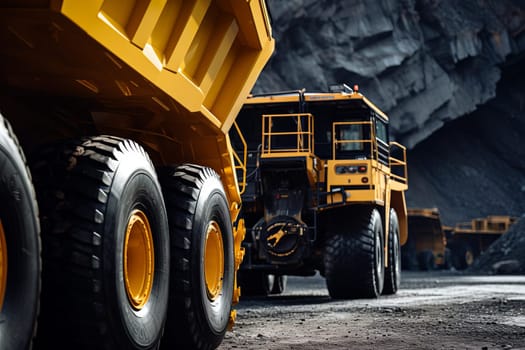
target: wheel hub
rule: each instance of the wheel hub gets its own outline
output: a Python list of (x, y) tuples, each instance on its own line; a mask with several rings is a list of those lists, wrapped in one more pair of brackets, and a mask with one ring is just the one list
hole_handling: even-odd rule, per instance
[(146, 214), (140, 210), (134, 210), (131, 215), (127, 225), (124, 246), (124, 277), (127, 296), (130, 303), (134, 309), (138, 310), (142, 309), (149, 299), (153, 285), (154, 263), (153, 240), (152, 232)]
[(465, 254), (465, 261), (467, 265), (468, 266), (472, 265), (474, 261), (474, 255), (469, 249)]
[(382, 269), (384, 262), (382, 258), (382, 252), (383, 248), (381, 244), (381, 240), (378, 233), (375, 238), (376, 242), (375, 247), (376, 253), (375, 251), (376, 263), (376, 267), (375, 265), (376, 271), (376, 275), (380, 278), (382, 278)]
[(7, 246), (2, 222), (0, 220), (0, 310), (2, 310), (5, 294), (7, 283), (7, 264), (8, 260), (7, 250)]
[(394, 242), (394, 247), (395, 253), (394, 251), (395, 257), (394, 255), (395, 263), (395, 264), (394, 269), (395, 267), (396, 284), (399, 281), (401, 273), (401, 254), (400, 247), (398, 239), (398, 231), (396, 231), (393, 238)]
[(213, 301), (218, 298), (222, 290), (224, 275), (224, 250), (221, 230), (217, 222), (211, 221), (207, 229), (206, 238), (204, 259), (205, 275), (205, 279), (208, 298)]

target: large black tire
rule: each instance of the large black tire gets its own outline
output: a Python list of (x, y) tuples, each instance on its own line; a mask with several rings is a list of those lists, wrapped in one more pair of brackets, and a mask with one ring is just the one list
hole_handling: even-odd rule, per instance
[(452, 259), (454, 268), (458, 270), (463, 270), (469, 267), (473, 262), (477, 255), (476, 253), (470, 244), (464, 241), (456, 241), (452, 247)]
[(418, 262), (420, 270), (427, 271), (431, 271), (436, 269), (437, 268), (435, 260), (435, 256), (431, 250), (425, 250), (418, 253)]
[[(161, 178), (167, 205), (172, 242), (171, 247), (172, 261), (170, 306), (165, 335), (162, 346), (165, 349), (214, 349), (221, 343), (227, 328), (231, 311), (234, 282), (233, 234), (227, 198), (222, 184), (216, 172), (209, 168), (187, 164), (175, 168), (163, 169)], [(208, 249), (217, 253), (220, 257), (206, 254)]]
[(242, 296), (267, 296), (272, 293), (275, 283), (275, 276), (263, 271), (252, 270), (250, 271), (246, 270), (238, 273), (239, 280), (239, 284), (241, 288)]
[(416, 243), (414, 235), (409, 235), (408, 239), (405, 244), (401, 248), (401, 263), (402, 269), (409, 270), (419, 270), (418, 262), (417, 260)]
[(446, 270), (450, 270), (453, 266), (452, 261), (452, 252), (450, 248), (445, 248), (444, 261), (442, 268)]
[(287, 276), (283, 275), (275, 275), (274, 277), (273, 286), (270, 292), (270, 294), (275, 295), (279, 295), (283, 293), (285, 291), (287, 282)]
[(334, 234), (327, 240), (324, 255), (324, 263), (327, 288), (331, 297), (337, 299), (360, 298), (376, 298), (382, 293), (384, 282), (384, 241), (382, 219), (377, 209), (361, 210), (354, 216), (356, 221), (350, 228), (349, 232)]
[(35, 163), (35, 178), (38, 172), (37, 195), (42, 207), (42, 230), (44, 265), (42, 299), (42, 324), (35, 344), (42, 349), (155, 349), (159, 346), (167, 313), (169, 281), (169, 228), (161, 189), (149, 157), (139, 145), (131, 141), (109, 136), (98, 136), (61, 146), (61, 152), (54, 150), (42, 153), (40, 162)]
[(383, 294), (389, 295), (397, 292), (399, 288), (401, 280), (401, 257), (399, 225), (397, 214), (395, 210), (391, 208), (390, 213), (389, 229), (388, 248), (388, 265), (385, 271), (385, 280)]
[(38, 217), (38, 210), (30, 174), (26, 164), (25, 157), (9, 124), (1, 115), (0, 118), (0, 257), (0, 349), (30, 349), (35, 332), (39, 307), (41, 262), (40, 257), (40, 231)]

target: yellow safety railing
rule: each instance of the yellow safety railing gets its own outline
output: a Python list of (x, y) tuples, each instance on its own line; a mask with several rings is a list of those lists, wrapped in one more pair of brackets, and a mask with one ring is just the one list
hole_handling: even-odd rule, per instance
[(234, 122), (235, 130), (236, 130), (241, 141), (243, 145), (243, 158), (241, 159), (237, 152), (234, 149), (232, 153), (233, 154), (235, 166), (235, 170), (242, 170), (242, 179), (237, 178), (239, 188), (239, 192), (241, 195), (245, 192), (246, 188), (247, 161), (247, 144), (243, 135), (237, 123), (238, 122)]
[[(334, 122), (332, 125), (332, 133), (333, 137), (332, 148), (332, 159), (337, 160), (336, 156), (339, 145), (343, 145), (354, 144), (359, 146), (358, 149), (365, 149), (365, 144), (369, 144), (371, 145), (368, 156), (371, 159), (378, 159), (378, 153), (377, 144), (378, 143), (374, 142), (375, 137), (374, 132), (371, 121), (356, 121), (352, 122)], [(338, 129), (344, 126), (355, 126), (353, 125), (362, 126), (368, 126), (369, 128), (371, 137), (367, 139), (345, 139), (338, 137)], [(364, 133), (364, 128), (361, 128), (361, 135), (365, 134)]]
[(457, 232), (464, 233), (487, 233), (502, 234), (506, 232), (510, 227), (517, 219), (515, 217), (507, 216), (489, 216), (485, 218), (477, 218), (472, 220), (468, 222), (461, 222), (456, 224), (455, 228), (456, 234)]
[[(263, 115), (262, 122), (262, 155), (274, 153), (314, 153), (314, 124), (313, 115), (309, 113), (300, 113), (298, 114), (279, 114)], [(283, 123), (286, 117), (293, 122), (289, 125), (295, 125), (294, 130), (275, 131), (276, 126), (288, 126)], [(307, 129), (303, 130), (304, 126)]]
[(401, 158), (397, 158), (390, 156), (389, 159), (389, 165), (391, 170), (402, 168), (402, 175), (395, 174), (392, 170), (391, 177), (396, 180), (406, 184), (407, 182), (407, 168), (406, 147), (396, 142), (390, 142), (390, 150), (397, 148), (401, 150), (402, 154)]

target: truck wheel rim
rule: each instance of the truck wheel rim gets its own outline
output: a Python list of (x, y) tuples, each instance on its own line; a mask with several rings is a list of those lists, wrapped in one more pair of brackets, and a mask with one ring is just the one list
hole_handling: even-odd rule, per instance
[(473, 265), (472, 264), (474, 260), (474, 256), (472, 252), (471, 251), (467, 251), (465, 254), (465, 259), (467, 266)]
[(7, 283), (7, 247), (6, 243), (5, 234), (1, 220), (0, 223), (0, 310), (2, 310), (5, 294)]
[(146, 215), (140, 210), (134, 210), (131, 215), (127, 225), (124, 247), (124, 277), (126, 290), (129, 302), (137, 310), (142, 309), (149, 299), (153, 284), (154, 263), (153, 240), (152, 232)]
[(395, 259), (394, 262), (394, 267), (395, 271), (394, 271), (396, 278), (396, 283), (398, 279), (399, 281), (401, 270), (401, 256), (400, 247), (398, 239), (398, 233), (397, 231), (392, 233), (394, 234), (393, 238), (394, 244), (393, 242), (394, 248), (393, 246), (394, 254), (395, 254), (393, 258)]
[(376, 274), (378, 278), (382, 278), (382, 266), (384, 263), (382, 257), (382, 251), (383, 247), (382, 247), (380, 238), (379, 237), (379, 232), (376, 236), (375, 241), (376, 239), (375, 248), (376, 252), (375, 253), (376, 262), (375, 266), (376, 270)]
[(221, 230), (217, 222), (211, 221), (208, 227), (206, 235), (206, 239), (204, 260), (205, 268), (205, 279), (208, 298), (212, 301), (216, 300), (219, 296), (222, 290), (222, 287), (224, 275), (224, 253), (222, 235)]

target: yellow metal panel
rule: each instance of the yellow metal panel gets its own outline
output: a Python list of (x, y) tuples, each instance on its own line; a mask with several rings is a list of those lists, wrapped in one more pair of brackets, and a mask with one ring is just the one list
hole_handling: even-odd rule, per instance
[(117, 30), (124, 36), (128, 36), (127, 26), (130, 21), (135, 4), (135, 0), (105, 0), (103, 3), (99, 13), (103, 15), (113, 26)]
[(131, 39), (133, 43), (142, 49), (146, 45), (153, 29), (157, 22), (166, 3), (166, 0), (105, 0), (102, 5), (99, 15), (104, 17), (111, 25), (123, 35)]
[(207, 94), (203, 103), (208, 109), (212, 109), (216, 100), (220, 97), (221, 98), (228, 99), (228, 92), (224, 90), (223, 86), (229, 78), (229, 74), (235, 65), (238, 58), (238, 54), (240, 51), (240, 45), (234, 43), (231, 49), (227, 54), (223, 61), (223, 63), (212, 84), (210, 88), (208, 89)]
[(161, 61), (164, 62), (167, 60), (167, 56), (172, 53), (174, 44), (179, 37), (184, 27), (182, 20), (178, 21), (183, 4), (183, 0), (168, 0), (164, 7), (162, 12), (153, 30), (149, 39), (149, 43)]
[(212, 84), (219, 74), (221, 68), (224, 63), (238, 33), (239, 29), (237, 22), (230, 16), (225, 16), (218, 19), (216, 27), (214, 29), (215, 34), (211, 43), (209, 52), (214, 53), (205, 56), (195, 75), (196, 80), (200, 85), (201, 90), (207, 93), (210, 89)]
[(398, 217), (400, 232), (400, 244), (403, 245), (407, 242), (408, 238), (408, 231), (407, 212), (405, 196), (405, 191), (391, 191), (391, 208), (395, 209)]
[(171, 49), (170, 54), (166, 52), (167, 60), (166, 67), (174, 72), (177, 72), (184, 69), (183, 60), (188, 53), (190, 48), (193, 44), (193, 40), (199, 29), (202, 21), (211, 2), (211, 0), (196, 0), (192, 1), (184, 1), (181, 13), (177, 21), (177, 27), (176, 27), (171, 40), (176, 42), (175, 46)]
[[(267, 25), (268, 21), (267, 15), (260, 10), (265, 8), (265, 4), (263, 1), (251, 0), (244, 1), (232, 0), (228, 0), (232, 5), (233, 10), (237, 18), (242, 18), (242, 20), (239, 24), (242, 29), (240, 30), (244, 33), (243, 38), (248, 45), (262, 49), (261, 43), (266, 42), (265, 37), (271, 37), (270, 25)], [(243, 29), (254, 24), (258, 31), (250, 31)], [(249, 16), (242, 15), (247, 12)]]
[(198, 86), (199, 84), (195, 77), (196, 71), (200, 66), (203, 59), (207, 56), (216, 54), (209, 47), (212, 36), (216, 34), (214, 32), (219, 16), (219, 12), (216, 7), (211, 6), (207, 11), (199, 26), (198, 30), (194, 37), (181, 65), (181, 67), (186, 75), (192, 79)]
[[(207, 129), (217, 136), (226, 134), (262, 68), (272, 53), (274, 45), (263, 1), (197, 0), (92, 0), (88, 1), (68, 0), (53, 0), (47, 3), (56, 13), (41, 11), (29, 22), (16, 21), (17, 16), (23, 17), (26, 10), (17, 12), (16, 6), (4, 13), (5, 18), (12, 18), (13, 25), (28, 43), (51, 41), (53, 45), (47, 49), (38, 47), (33, 56), (40, 59), (25, 60), (28, 67), (41, 66), (43, 77), (57, 77), (55, 85), (31, 83), (34, 91), (45, 89), (48, 95), (88, 97), (108, 101), (117, 109), (125, 110), (129, 96), (132, 106), (139, 106), (145, 114), (151, 113), (154, 123), (146, 124), (125, 116), (104, 118), (103, 127), (124, 136), (143, 139), (161, 154), (163, 159), (190, 160), (194, 146), (176, 147), (180, 155), (169, 155), (174, 150), (165, 148), (164, 145), (183, 144), (185, 135), (191, 134), (186, 128)], [(223, 159), (225, 164), (215, 164), (215, 168), (230, 167), (230, 161), (220, 156), (216, 148), (198, 152), (204, 158), (191, 160), (197, 162), (209, 159)], [(55, 36), (35, 32), (30, 23), (38, 23), (41, 27), (52, 26), (57, 32)], [(22, 85), (24, 76), (13, 76), (6, 80)], [(33, 1), (20, 1), (20, 6), (26, 8), (36, 6)], [(91, 66), (85, 52), (90, 52), (97, 66)], [(64, 58), (64, 64), (53, 63), (57, 54)], [(170, 141), (156, 143), (155, 136)], [(76, 38), (82, 45), (74, 48)], [(139, 134), (140, 128), (146, 128)]]
[[(258, 74), (254, 74), (252, 67), (259, 65), (260, 56), (256, 51), (238, 50), (235, 62), (227, 74), (227, 79), (222, 80), (222, 85), (215, 88), (220, 90), (220, 98), (215, 99), (210, 109), (222, 122), (228, 121), (228, 131), (231, 126), (235, 117), (242, 106), (242, 100), (237, 100), (232, 96), (247, 96), (254, 84)], [(236, 111), (235, 115), (232, 111)]]
[[(167, 0), (151, 0), (146, 2), (142, 1), (140, 2), (146, 3), (142, 6), (148, 6), (142, 11), (136, 11), (137, 15), (132, 18), (132, 22), (128, 24), (128, 31), (132, 37), (132, 43), (143, 49), (148, 42), (157, 23), (162, 13), (167, 2)], [(145, 15), (140, 15), (141, 12)]]

